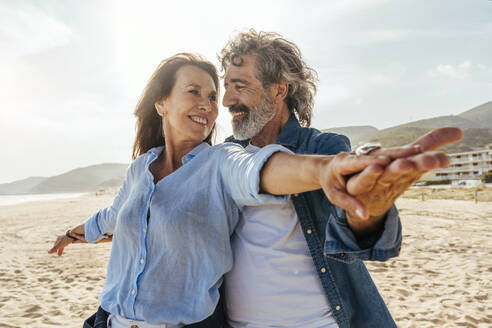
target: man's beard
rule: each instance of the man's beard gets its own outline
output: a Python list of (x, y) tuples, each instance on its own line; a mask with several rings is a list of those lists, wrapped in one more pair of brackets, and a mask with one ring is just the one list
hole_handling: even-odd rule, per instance
[(250, 139), (258, 134), (270, 120), (274, 117), (275, 113), (273, 109), (273, 103), (265, 94), (262, 98), (261, 103), (251, 109), (244, 105), (235, 105), (228, 108), (231, 113), (241, 112), (244, 113), (241, 118), (232, 120), (232, 125), (234, 138), (238, 140), (245, 140)]

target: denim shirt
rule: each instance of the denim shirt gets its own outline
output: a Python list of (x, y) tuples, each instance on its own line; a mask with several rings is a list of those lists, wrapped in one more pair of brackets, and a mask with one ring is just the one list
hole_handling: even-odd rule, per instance
[[(366, 240), (357, 240), (348, 225), (346, 219), (344, 211), (330, 203), (321, 190), (292, 195), (293, 203), (312, 257), (328, 301), (333, 310), (333, 314), (340, 328), (357, 327), (373, 328), (397, 327), (367, 270), (362, 260), (384, 261), (399, 254), (401, 243), (401, 225), (397, 210), (393, 205), (386, 217), (383, 230)], [(276, 142), (295, 153), (304, 154), (318, 154), (331, 155), (350, 150), (350, 141), (344, 136), (331, 133), (324, 133), (312, 128), (301, 127), (295, 116), (291, 115), (290, 119), (279, 135)], [(226, 141), (236, 142), (245, 147), (250, 140), (238, 141), (229, 136)]]
[(223, 144), (211, 147), (203, 142), (182, 158), (183, 166), (154, 184), (152, 174), (149, 169), (150, 164), (157, 159), (164, 147), (154, 148), (136, 159), (129, 168), (124, 182), (112, 205), (97, 212), (85, 224), (85, 238), (92, 243), (111, 233), (114, 237), (108, 266), (106, 282), (99, 299), (104, 310), (133, 320), (147, 321), (152, 324), (190, 324), (204, 319), (213, 313), (219, 299), (219, 290), (224, 274), (232, 268), (233, 257), (230, 245), (230, 237), (239, 219), (241, 207), (287, 202), (288, 196), (273, 196), (259, 192), (260, 172), (265, 161), (276, 151), (289, 151), (278, 145), (271, 145), (254, 154), (249, 153), (236, 144)]

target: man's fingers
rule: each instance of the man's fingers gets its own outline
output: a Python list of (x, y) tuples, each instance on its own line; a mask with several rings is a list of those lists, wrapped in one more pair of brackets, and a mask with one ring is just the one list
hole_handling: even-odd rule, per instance
[(414, 145), (410, 146), (406, 146), (393, 148), (389, 148), (385, 149), (386, 148), (379, 149), (372, 152), (371, 151), (371, 155), (381, 155), (390, 157), (391, 159), (404, 158), (418, 154), (422, 152), (422, 147), (419, 145)]
[(435, 169), (440, 168), (444, 168), (449, 166), (450, 161), (449, 157), (445, 154), (441, 152), (426, 152), (413, 157), (409, 158), (415, 165), (416, 170), (423, 173)]
[(459, 141), (463, 138), (463, 132), (461, 129), (454, 127), (445, 127), (443, 128), (436, 129), (421, 137), (412, 143), (411, 142), (411, 146), (420, 145), (423, 151), (428, 151), (437, 149), (446, 145), (447, 144)]
[(331, 189), (331, 192), (327, 192), (325, 189), (325, 193), (328, 199), (334, 204), (349, 212), (353, 215), (362, 219), (366, 219), (369, 217), (369, 213), (365, 205), (360, 201), (348, 194), (343, 191)]
[(370, 165), (378, 165), (385, 166), (389, 164), (391, 159), (386, 156), (381, 156), (359, 155), (360, 156), (352, 155), (348, 155), (338, 162), (337, 172), (342, 175), (348, 175), (359, 172), (363, 170)]
[(378, 178), (383, 174), (384, 170), (383, 166), (373, 164), (368, 166), (361, 172), (349, 178), (346, 184), (346, 188), (349, 194), (356, 196), (357, 195), (364, 194), (370, 192), (373, 188)]
[(412, 160), (406, 159), (397, 159), (385, 168), (385, 170), (381, 176), (378, 180), (378, 183), (382, 185), (390, 185), (398, 182), (402, 177), (407, 175), (413, 171), (415, 171), (415, 165)]

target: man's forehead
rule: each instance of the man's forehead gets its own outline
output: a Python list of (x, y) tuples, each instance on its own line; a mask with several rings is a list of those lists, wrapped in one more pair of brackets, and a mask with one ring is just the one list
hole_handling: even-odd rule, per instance
[(228, 67), (225, 72), (224, 81), (228, 82), (235, 79), (246, 80), (252, 82), (259, 79), (257, 77), (257, 73), (256, 62), (254, 56), (250, 55), (244, 55), (240, 57), (242, 61), (241, 66), (237, 66), (231, 63)]

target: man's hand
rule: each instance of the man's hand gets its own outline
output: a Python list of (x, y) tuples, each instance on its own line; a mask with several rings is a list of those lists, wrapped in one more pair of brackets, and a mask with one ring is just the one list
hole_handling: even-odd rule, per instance
[[(390, 157), (381, 155), (381, 156), (356, 155), (349, 153), (342, 152), (334, 156), (328, 156), (324, 157), (325, 161), (320, 163), (318, 170), (312, 170), (321, 172), (316, 180), (323, 190), (328, 199), (334, 204), (342, 208), (351, 213), (356, 213), (360, 217), (368, 217), (367, 207), (357, 198), (347, 193), (347, 185), (346, 176), (362, 171), (363, 172), (369, 167), (378, 168), (390, 165), (391, 161)], [(361, 177), (363, 181), (368, 178)]]
[[(436, 168), (446, 168), (449, 164), (449, 157), (443, 153), (431, 151), (439, 148), (447, 144), (461, 140), (463, 136), (462, 130), (458, 128), (447, 127), (434, 130), (407, 146), (387, 149), (382, 149), (372, 152), (372, 156), (384, 155), (394, 159), (389, 165), (385, 167), (378, 165), (371, 165), (367, 167), (360, 173), (349, 178), (347, 182), (347, 192), (357, 198), (367, 209), (366, 216), (351, 212), (347, 212), (348, 222), (353, 230), (363, 234), (377, 228), (386, 213), (398, 197), (424, 174)], [(423, 152), (415, 154), (415, 150), (419, 149)], [(413, 150), (414, 154), (408, 156)]]

